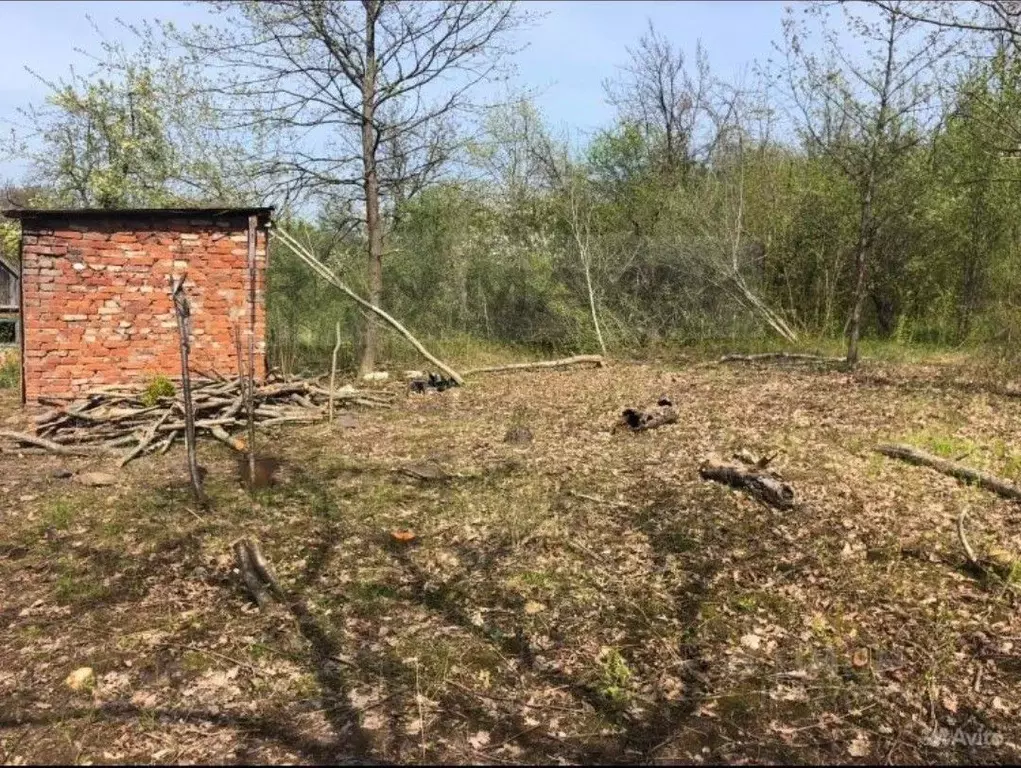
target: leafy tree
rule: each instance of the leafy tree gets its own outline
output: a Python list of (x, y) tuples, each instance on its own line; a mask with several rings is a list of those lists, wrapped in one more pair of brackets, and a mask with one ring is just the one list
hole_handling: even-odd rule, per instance
[[(869, 267), (878, 231), (884, 224), (882, 198), (910, 155), (926, 136), (926, 126), (938, 117), (938, 82), (934, 67), (954, 49), (939, 27), (920, 35), (920, 24), (907, 17), (898, 2), (878, 6), (878, 19), (843, 6), (843, 21), (866, 48), (872, 66), (862, 66), (848, 57), (834, 27), (827, 25), (828, 17), (821, 17), (825, 47), (823, 57), (808, 51), (804, 43), (805, 31), (789, 14), (784, 26), (791, 92), (800, 111), (804, 139), (811, 149), (828, 156), (857, 188), (859, 221), (854, 254), (853, 298), (847, 325), (847, 364), (854, 366), (858, 361), (862, 314), (867, 295)], [(825, 14), (824, 6), (810, 6), (815, 15)]]
[[(218, 142), (215, 129), (219, 116), (196, 86), (203, 81), (203, 72), (194, 70), (187, 61), (170, 57), (151, 34), (128, 28), (140, 46), (130, 54), (122, 43), (103, 41), (94, 71), (86, 76), (72, 70), (67, 78), (53, 81), (36, 76), (49, 89), (44, 103), (20, 110), (22, 123), (6, 147), (7, 154), (29, 161), (29, 178), (44, 190), (36, 202), (64, 206), (113, 208), (155, 206), (190, 203), (252, 203), (261, 197), (236, 142)], [(257, 144), (260, 138), (251, 131), (245, 139)]]

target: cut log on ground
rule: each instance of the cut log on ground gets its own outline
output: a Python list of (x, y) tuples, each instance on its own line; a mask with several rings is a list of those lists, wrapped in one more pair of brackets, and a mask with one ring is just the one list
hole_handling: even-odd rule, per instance
[(743, 490), (765, 503), (780, 509), (788, 509), (794, 506), (795, 496), (793, 488), (776, 473), (753, 466), (732, 464), (709, 459), (701, 465), (699, 472), (701, 477), (706, 480), (710, 480)]
[(267, 560), (263, 554), (259, 543), (257, 539), (253, 538), (246, 541), (251, 562), (257, 574), (270, 588), (274, 595), (283, 600), (284, 593)]
[(261, 550), (258, 539), (243, 537), (232, 543), (236, 563), (246, 589), (261, 609), (269, 604), (271, 595), (285, 603), (287, 597)]
[(634, 432), (644, 431), (675, 423), (679, 420), (679, 416), (669, 400), (662, 398), (656, 406), (645, 410), (641, 410), (633, 408), (628, 408), (623, 411), (621, 417), (611, 431), (615, 433), (623, 430)]
[(605, 359), (599, 355), (582, 355), (554, 360), (511, 364), (470, 369), (463, 372), (464, 376), (482, 373), (489, 373), (511, 371), (536, 370), (565, 367), (575, 365), (590, 364), (596, 367), (602, 367), (606, 365)]
[(930, 467), (964, 482), (976, 485), (1011, 500), (1021, 500), (1021, 489), (1009, 482), (983, 472), (975, 470), (909, 446), (900, 444), (882, 444), (874, 449), (883, 455), (917, 465)]
[(737, 354), (726, 354), (716, 362), (720, 364), (734, 362), (754, 363), (775, 360), (826, 363), (842, 363), (846, 360), (842, 357), (829, 357), (811, 354), (797, 353), (773, 352), (775, 353), (765, 353), (745, 355)]
[(265, 585), (259, 575), (253, 562), (248, 541), (242, 538), (234, 542), (232, 546), (235, 556), (235, 560), (242, 579), (247, 590), (260, 609), (264, 608), (269, 604), (270, 598)]
[(24, 444), (40, 448), (57, 455), (70, 456), (88, 456), (112, 451), (103, 447), (87, 446), (66, 446), (36, 436), (5, 430), (0, 430), (0, 437)]
[[(0, 429), (0, 447), (27, 445), (65, 456), (117, 455), (121, 466), (141, 456), (168, 450), (174, 441), (185, 436), (184, 403), (173, 397), (161, 398), (153, 405), (141, 388), (116, 387), (84, 393), (77, 402), (48, 399), (46, 404), (55, 407), (35, 420), (35, 435)], [(238, 451), (247, 451), (246, 441), (230, 432), (242, 433), (247, 426), (247, 407), (243, 379), (193, 381), (191, 388), (196, 430), (199, 435), (209, 435)], [(254, 416), (257, 427), (265, 428), (281, 424), (314, 422), (325, 419), (330, 391), (308, 380), (293, 378), (282, 380), (275, 378), (253, 388)], [(343, 386), (332, 394), (335, 402), (345, 407), (359, 406), (390, 408), (394, 395), (381, 392), (366, 392)]]
[(435, 373), (430, 372), (427, 377), (416, 378), (411, 380), (408, 388), (410, 393), (442, 392), (459, 385), (452, 379), (447, 379)]

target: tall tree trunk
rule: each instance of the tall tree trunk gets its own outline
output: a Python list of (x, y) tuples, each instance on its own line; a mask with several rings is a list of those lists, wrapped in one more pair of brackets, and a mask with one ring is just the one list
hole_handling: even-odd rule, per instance
[[(375, 27), (380, 11), (380, 0), (363, 0), (366, 17), (365, 73), (362, 85), (362, 145), (366, 226), (368, 245), (368, 277), (369, 303), (381, 307), (382, 289), (382, 266), (383, 242), (382, 222), (380, 214), (380, 190), (376, 160), (378, 144), (378, 130), (374, 123), (377, 80), (375, 40)], [(377, 348), (378, 325), (375, 317), (371, 314), (366, 318), (360, 367), (361, 374), (370, 373), (375, 367)]]
[(848, 341), (846, 361), (849, 367), (853, 367), (858, 363), (861, 319), (866, 294), (867, 276), (867, 257), (870, 241), (870, 232), (872, 225), (872, 200), (874, 189), (874, 169), (870, 168), (863, 198), (858, 241), (855, 253), (855, 284), (852, 308), (848, 326)]
[(889, 17), (886, 41), (886, 57), (883, 82), (879, 96), (879, 106), (871, 140), (866, 177), (863, 191), (859, 235), (855, 256), (855, 287), (852, 310), (848, 323), (847, 365), (852, 368), (856, 366), (859, 358), (859, 345), (862, 311), (866, 297), (868, 257), (875, 221), (873, 206), (877, 185), (877, 165), (881, 162), (880, 147), (885, 135), (889, 112), (889, 105), (895, 61), (895, 51), (898, 16), (894, 14)]

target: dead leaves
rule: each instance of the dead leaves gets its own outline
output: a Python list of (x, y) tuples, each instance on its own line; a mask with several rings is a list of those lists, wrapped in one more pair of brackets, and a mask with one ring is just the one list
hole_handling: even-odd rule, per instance
[[(521, 383), (489, 379), (448, 398), (409, 402), (414, 413), (367, 414), (356, 428), (281, 435), (281, 457), (301, 463), (309, 485), (282, 484), (253, 519), (249, 506), (227, 501), (196, 538), (156, 501), (156, 481), (127, 472), (101, 520), (82, 504), (80, 528), (61, 539), (60, 557), (36, 529), (53, 491), (91, 493), (50, 479), (51, 466), (2, 483), (37, 516), (6, 515), (12, 541), (29, 542), (17, 556), (0, 557), (0, 603), (10, 607), (11, 631), (0, 639), (0, 694), (57, 688), (79, 656), (54, 638), (71, 635), (99, 653), (80, 656), (96, 668), (95, 701), (127, 702), (145, 712), (187, 707), (192, 713), (272, 711), (277, 723), (325, 744), (349, 737), (322, 713), (346, 700), (376, 759), (419, 758), (423, 740), (431, 761), (583, 762), (595, 742), (610, 748), (651, 738), (656, 717), (695, 708), (683, 721), (717, 743), (711, 754), (668, 744), (657, 760), (732, 762), (749, 759), (749, 744), (794, 746), (803, 761), (881, 761), (895, 745), (898, 763), (926, 758), (908, 736), (911, 722), (981, 713), (994, 727), (1010, 733), (1018, 703), (1011, 666), (1021, 622), (1010, 606), (957, 573), (948, 558), (927, 555), (954, 547), (953, 520), (964, 490), (951, 483), (935, 499), (916, 483), (871, 463), (861, 450), (882, 430), (907, 433), (921, 412), (930, 423), (949, 411), (935, 395), (906, 398), (821, 374), (682, 370), (669, 377), (653, 369), (624, 366), (606, 374), (521, 376)], [(245, 613), (219, 584), (231, 566), (221, 547), (242, 522), (273, 543), (282, 578), (301, 585), (316, 625), (336, 647), (322, 668), (289, 616)], [(699, 482), (692, 469), (713, 450), (743, 445), (780, 451), (805, 507), (771, 515), (750, 498)], [(159, 524), (124, 536), (123, 553), (141, 568), (142, 587), (101, 606), (60, 605), (54, 597), (62, 555), (102, 572), (102, 560), (74, 554), (93, 546), (110, 558), (122, 541), (99, 542), (104, 525)], [(233, 760), (239, 735), (223, 723), (161, 724), (166, 744), (99, 717), (89, 728), (111, 737), (110, 755), (158, 754), (186, 763)], [(600, 428), (621, 402), (652, 402), (666, 388), (688, 394), (673, 404), (680, 418), (671, 427), (623, 441)], [(1021, 404), (965, 424), (970, 440), (1011, 442)], [(1005, 508), (992, 500), (984, 511), (982, 536), (1019, 548)], [(501, 441), (516, 408), (528, 406), (533, 435), (527, 450)], [(595, 683), (621, 697), (601, 709), (577, 692)], [(517, 470), (454, 475), (474, 467), (493, 467), (517, 455)], [(924, 560), (903, 557), (899, 542), (924, 541)], [(275, 756), (268, 744), (241, 739), (261, 762)], [(177, 572), (154, 546), (155, 541), (188, 563)], [(410, 467), (414, 482), (393, 482), (384, 469)], [(738, 711), (743, 738), (730, 738)], [(926, 676), (940, 679), (930, 699)], [(986, 640), (964, 642), (981, 628)]]
[(863, 732), (859, 731), (847, 747), (847, 753), (851, 756), (861, 758), (868, 756), (871, 752), (871, 742), (869, 736)]

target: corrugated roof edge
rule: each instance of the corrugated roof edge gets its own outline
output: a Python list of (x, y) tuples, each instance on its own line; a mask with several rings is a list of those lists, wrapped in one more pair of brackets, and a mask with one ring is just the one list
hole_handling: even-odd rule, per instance
[(19, 219), (31, 218), (80, 217), (90, 218), (139, 216), (156, 217), (254, 215), (269, 218), (274, 210), (273, 206), (267, 207), (237, 207), (155, 208), (107, 209), (97, 208), (61, 209), (40, 209), (20, 208), (0, 209), (0, 214), (8, 218)]

